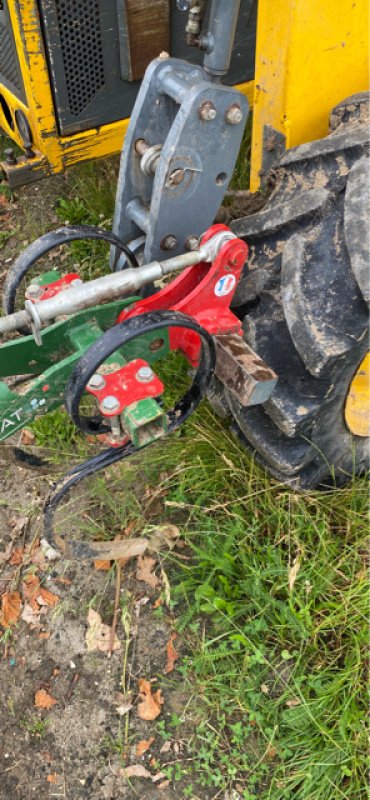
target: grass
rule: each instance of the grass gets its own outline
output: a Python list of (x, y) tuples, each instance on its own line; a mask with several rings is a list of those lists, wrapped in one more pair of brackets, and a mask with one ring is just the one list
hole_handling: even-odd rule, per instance
[[(172, 606), (188, 655), (180, 668), (182, 680), (196, 698), (175, 730), (181, 740), (189, 726), (189, 714), (194, 728), (186, 757), (192, 757), (190, 772), (186, 758), (167, 769), (170, 779), (185, 785), (183, 797), (196, 795), (203, 788), (225, 791), (238, 783), (241, 798), (322, 800), (357, 799), (366, 797), (365, 718), (367, 623), (367, 602), (365, 561), (367, 538), (366, 520), (367, 482), (355, 480), (339, 491), (299, 495), (266, 477), (220, 421), (204, 406), (187, 424), (187, 429), (143, 454), (139, 463), (117, 468), (106, 492), (102, 477), (94, 481), (87, 492), (91, 515), (95, 517), (94, 537), (100, 525), (111, 533), (134, 518), (141, 528), (148, 524), (143, 506), (132, 501), (132, 489), (145, 474), (145, 484), (164, 497), (163, 518), (179, 524), (192, 561), (177, 560), (173, 553), (162, 557), (171, 583)], [(289, 579), (295, 564), (297, 573), (294, 585), (289, 587)], [(190, 781), (194, 795), (185, 794)]]
[[(147, 487), (147, 495), (162, 498), (161, 518), (179, 524), (190, 561), (176, 557), (174, 551), (161, 556), (171, 584), (171, 606), (186, 654), (177, 670), (190, 698), (183, 716), (157, 723), (157, 733), (164, 741), (174, 735), (187, 741), (187, 751), (172, 764), (160, 766), (175, 785), (178, 798), (246, 800), (365, 800), (367, 789), (365, 750), (367, 611), (367, 580), (365, 562), (367, 547), (367, 482), (354, 479), (342, 489), (298, 495), (267, 477), (231, 433), (204, 403), (183, 429), (144, 452), (137, 459), (109, 470), (109, 481), (102, 474), (80, 488), (78, 513), (85, 536), (109, 538), (132, 522), (139, 532), (152, 521), (142, 487)], [(112, 191), (105, 186), (115, 166), (89, 165), (70, 174), (70, 199), (59, 203), (58, 216), (64, 221), (111, 225)], [(53, 419), (45, 417), (33, 425), (38, 445), (73, 454), (80, 445), (63, 411), (57, 411)], [(73, 254), (87, 277), (106, 269), (106, 247), (76, 243)], [(246, 137), (233, 187), (238, 188), (248, 158), (248, 141)], [(77, 514), (73, 500), (63, 508), (63, 525)]]

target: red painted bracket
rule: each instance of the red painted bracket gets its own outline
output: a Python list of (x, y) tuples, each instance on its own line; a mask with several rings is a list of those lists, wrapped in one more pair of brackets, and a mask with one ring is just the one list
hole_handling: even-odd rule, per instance
[[(134, 359), (116, 371), (106, 374), (100, 375), (103, 382), (101, 388), (93, 388), (87, 385), (85, 390), (97, 398), (101, 413), (106, 417), (113, 417), (122, 413), (127, 406), (144, 399), (158, 397), (163, 394), (165, 388), (163, 383), (153, 371), (148, 363), (142, 359)], [(112, 411), (107, 410), (103, 404), (105, 399), (110, 396), (116, 398), (119, 403)], [(140, 379), (140, 370), (148, 370), (151, 375), (149, 379), (144, 381)]]
[[(121, 312), (117, 322), (122, 322), (131, 317), (157, 310), (174, 310), (192, 317), (210, 333), (214, 335), (230, 333), (242, 334), (241, 321), (230, 311), (230, 304), (248, 254), (248, 245), (240, 239), (233, 239), (226, 242), (220, 250), (213, 263), (202, 262), (185, 270), (158, 293), (136, 303), (129, 309)], [(181, 350), (193, 366), (198, 364), (200, 344), (198, 335), (194, 332), (173, 328), (169, 332), (171, 350)], [(214, 225), (203, 235), (200, 244), (205, 243), (218, 233), (230, 230), (224, 225)]]

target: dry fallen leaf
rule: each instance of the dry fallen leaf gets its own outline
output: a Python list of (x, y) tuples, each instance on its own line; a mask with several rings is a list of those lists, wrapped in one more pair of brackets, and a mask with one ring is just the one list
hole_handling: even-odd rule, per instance
[(268, 759), (274, 759), (277, 753), (277, 748), (273, 746), (271, 746), (266, 750), (266, 754), (265, 754)]
[(147, 740), (141, 740), (136, 746), (136, 756), (140, 757), (142, 755), (150, 748), (155, 739), (154, 735)]
[(170, 524), (166, 524), (158, 527), (153, 530), (150, 536), (149, 541), (148, 549), (152, 551), (158, 552), (166, 547), (171, 549), (175, 546), (176, 542), (180, 535), (180, 531), (177, 526)]
[(88, 629), (86, 633), (85, 639), (88, 652), (98, 651), (107, 652), (120, 649), (121, 645), (119, 639), (115, 633), (113, 643), (111, 643), (111, 627), (103, 623), (102, 623), (100, 615), (94, 609), (89, 609), (87, 621), (88, 621)]
[(298, 574), (299, 573), (301, 564), (298, 556), (297, 556), (289, 570), (288, 579), (289, 591), (291, 592), (292, 591), (297, 578)]
[(58, 781), (58, 774), (56, 773), (52, 773), (54, 774), (49, 774), (47, 777), (47, 781), (50, 783), (56, 784)]
[(38, 634), (38, 638), (41, 640), (46, 640), (50, 638), (51, 633), (48, 631), (40, 631)]
[(164, 743), (160, 749), (159, 753), (166, 753), (170, 751), (171, 749), (171, 742), (167, 740)]
[(36, 597), (39, 592), (40, 588), (40, 582), (38, 576), (34, 575), (27, 575), (24, 579), (22, 586), (22, 593), (25, 600), (32, 608), (35, 612), (39, 611), (39, 605), (37, 602)]
[(154, 588), (159, 584), (159, 580), (154, 573), (153, 570), (156, 564), (156, 560), (150, 557), (146, 556), (139, 556), (137, 560), (137, 570), (135, 575), (136, 579), (140, 581), (144, 581), (150, 586)]
[(36, 599), (40, 606), (45, 605), (50, 607), (54, 607), (59, 602), (60, 598), (56, 595), (50, 591), (41, 587), (40, 588)]
[(23, 582), (22, 589), (24, 598), (34, 611), (38, 612), (41, 606), (45, 606), (54, 607), (59, 602), (60, 598), (48, 590), (40, 586), (40, 581), (37, 575), (27, 575)]
[(7, 592), (2, 595), (1, 598), (2, 605), (0, 615), (0, 624), (4, 627), (10, 627), (16, 624), (20, 616), (21, 608), (21, 598), (18, 590), (13, 592)]
[(166, 647), (167, 651), (167, 661), (166, 665), (164, 669), (164, 673), (167, 674), (174, 670), (176, 659), (178, 661), (179, 655), (174, 646), (173, 642), (177, 637), (177, 635), (174, 631), (171, 635)]
[(36, 625), (40, 624), (40, 610), (37, 611), (33, 609), (31, 605), (26, 602), (22, 611), (21, 619), (27, 623), (32, 625)]
[(286, 706), (290, 708), (297, 706), (298, 706), (301, 704), (301, 700), (297, 698), (292, 698), (294, 699), (288, 700), (285, 702)]
[(156, 787), (161, 790), (168, 787), (170, 784), (170, 780), (168, 779), (163, 781)]
[(9, 520), (9, 524), (13, 529), (15, 534), (17, 534), (22, 533), (29, 520), (29, 516), (18, 517), (13, 517)]
[(152, 774), (142, 765), (138, 764), (136, 765), (132, 765), (125, 768), (120, 768), (120, 774), (124, 777), (128, 778), (135, 777), (139, 777), (148, 778), (152, 779)]
[(21, 437), (20, 440), (21, 444), (26, 446), (34, 444), (35, 440), (35, 436), (33, 432), (30, 430), (26, 428), (24, 428), (21, 433)]
[(38, 708), (45, 709), (49, 709), (54, 706), (57, 702), (45, 689), (41, 689), (36, 691), (34, 705)]
[(19, 566), (22, 562), (23, 557), (24, 549), (23, 547), (16, 547), (11, 553), (8, 563), (13, 566)]
[(153, 783), (156, 783), (166, 777), (165, 773), (161, 772), (159, 772), (153, 776), (152, 775), (152, 779)]
[(117, 691), (115, 698), (116, 711), (121, 717), (127, 713), (131, 710), (133, 705), (132, 702), (132, 698), (130, 693), (125, 695)]
[(149, 721), (156, 719), (161, 713), (161, 706), (164, 702), (161, 693), (160, 689), (153, 693), (152, 691), (150, 682), (144, 679), (139, 679), (138, 686), (139, 684), (139, 702), (137, 710), (137, 713), (140, 718), (144, 720)]

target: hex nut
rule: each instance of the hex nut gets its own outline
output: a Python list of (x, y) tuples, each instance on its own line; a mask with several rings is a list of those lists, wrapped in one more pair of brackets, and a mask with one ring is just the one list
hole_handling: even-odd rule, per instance
[(91, 377), (87, 385), (87, 387), (93, 390), (100, 390), (105, 387), (106, 383), (105, 379), (98, 373), (94, 373)]
[(108, 395), (101, 401), (100, 406), (101, 410), (112, 413), (120, 408), (120, 404), (118, 398), (114, 396)]
[(198, 249), (199, 247), (199, 237), (198, 237), (194, 235), (189, 235), (191, 236), (188, 236), (185, 242), (185, 249), (188, 251), (194, 251)]
[(225, 119), (228, 124), (239, 124), (243, 119), (243, 113), (239, 105), (234, 104), (228, 108), (225, 114)]
[(199, 117), (204, 121), (210, 121), (214, 120), (217, 115), (217, 111), (213, 104), (209, 101), (205, 101), (199, 108)]
[(137, 372), (135, 378), (140, 382), (148, 382), (152, 380), (154, 376), (154, 374), (152, 370), (149, 366), (142, 366)]
[(161, 249), (167, 250), (171, 250), (175, 248), (177, 245), (177, 238), (172, 235), (168, 235), (162, 240), (161, 245)]

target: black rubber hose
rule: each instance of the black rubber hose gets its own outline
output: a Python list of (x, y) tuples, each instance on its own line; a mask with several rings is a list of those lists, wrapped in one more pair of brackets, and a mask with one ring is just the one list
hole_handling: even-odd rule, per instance
[[(10, 269), (5, 280), (3, 292), (3, 309), (6, 315), (14, 312), (17, 291), (22, 280), (30, 269), (36, 264), (39, 259), (52, 250), (60, 246), (77, 240), (92, 239), (106, 241), (115, 246), (124, 252), (131, 267), (135, 268), (139, 266), (135, 255), (120, 239), (111, 232), (94, 226), (84, 225), (61, 227), (40, 237), (23, 250)], [(21, 328), (21, 333), (29, 333), (29, 329)]]
[[(156, 331), (164, 327), (174, 327), (192, 330), (199, 335), (201, 342), (201, 350), (199, 364), (190, 387), (171, 410), (167, 412), (168, 426), (167, 432), (171, 433), (181, 425), (194, 411), (205, 394), (215, 367), (216, 353), (213, 337), (193, 319), (175, 311), (159, 311), (132, 318), (115, 326), (106, 333), (86, 351), (71, 374), (67, 387), (65, 398), (66, 406), (75, 424), (86, 433), (97, 434), (111, 429), (101, 423), (99, 418), (82, 418), (79, 411), (80, 400), (90, 377), (107, 358), (119, 348), (141, 335)], [(108, 449), (70, 470), (65, 477), (54, 486), (46, 502), (44, 509), (44, 526), (46, 539), (54, 546), (59, 544), (55, 542), (53, 525), (54, 517), (58, 505), (72, 487), (85, 478), (120, 460), (140, 451), (130, 441), (120, 447)], [(99, 557), (99, 552), (86, 542), (69, 540), (66, 543), (66, 553), (70, 558), (81, 559), (93, 559)]]

